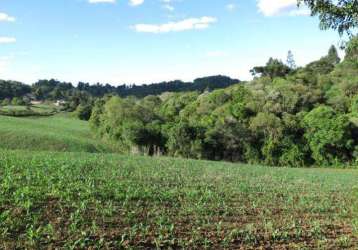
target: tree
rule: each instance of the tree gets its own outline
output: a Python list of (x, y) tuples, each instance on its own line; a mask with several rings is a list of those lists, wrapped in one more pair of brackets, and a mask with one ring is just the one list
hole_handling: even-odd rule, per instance
[(331, 107), (323, 106), (319, 106), (304, 116), (303, 121), (303, 125), (305, 128), (305, 137), (309, 144), (312, 154), (313, 159), (320, 165), (328, 165), (342, 163), (351, 160), (350, 149), (351, 151), (352, 142), (349, 127), (349, 120), (346, 115), (336, 114)]
[[(90, 120), (91, 126), (99, 136), (112, 142), (123, 152), (141, 153), (151, 155), (156, 153), (200, 159), (237, 161), (255, 164), (264, 164), (278, 166), (294, 166), (351, 164), (358, 159), (358, 79), (357, 40), (352, 40), (348, 46), (345, 60), (340, 63), (336, 47), (332, 46), (326, 56), (302, 68), (293, 70), (279, 60), (271, 58), (265, 66), (255, 68), (253, 73), (263, 76), (246, 83), (237, 84), (223, 89), (204, 92), (166, 93), (159, 96), (149, 95), (144, 98), (127, 97), (123, 98), (117, 97), (103, 98), (95, 102)], [(89, 87), (85, 84), (81, 84), (81, 93)], [(139, 89), (138, 85), (131, 90)], [(177, 87), (182, 86), (179, 81)]]
[(334, 65), (338, 64), (340, 61), (340, 59), (338, 55), (338, 52), (335, 46), (333, 45), (332, 45), (329, 50), (328, 53), (327, 57), (328, 61)]
[(190, 126), (187, 122), (181, 121), (183, 122), (176, 123), (169, 131), (168, 136), (168, 140), (166, 145), (168, 149), (169, 154), (173, 156), (178, 156), (188, 158), (201, 158), (202, 154), (203, 128), (198, 126)]
[(297, 68), (294, 58), (293, 54), (291, 50), (288, 51), (287, 60), (287, 65), (293, 70)]
[(358, 36), (354, 36), (356, 37), (352, 37), (350, 41), (348, 43), (346, 49), (346, 54), (345, 59), (348, 60), (358, 62)]
[(275, 77), (283, 77), (290, 73), (291, 72), (291, 68), (280, 61), (281, 60), (270, 58), (268, 62), (267, 62), (265, 66), (259, 66), (255, 67), (250, 71), (253, 76), (256, 76), (269, 77), (272, 79)]
[(327, 74), (333, 71), (335, 67), (340, 61), (337, 50), (334, 45), (332, 45), (329, 50), (327, 55), (323, 57), (319, 60), (308, 64), (306, 67), (307, 70), (311, 71), (311, 73), (315, 74), (319, 73), (320, 74)]
[(303, 3), (307, 5), (312, 11), (312, 15), (318, 15), (320, 20), (320, 27), (323, 29), (333, 29), (338, 31), (341, 36), (346, 32), (350, 35), (352, 35), (352, 29), (358, 27), (358, 0), (298, 0), (299, 4)]
[(81, 120), (83, 120), (87, 121), (91, 118), (92, 106), (89, 104), (80, 104), (77, 108), (75, 114), (76, 112), (77, 117)]
[(130, 98), (111, 97), (106, 102), (100, 101), (96, 102), (90, 119), (91, 127), (102, 137), (108, 138), (114, 142), (125, 152), (137, 152), (151, 155), (162, 152), (165, 142), (161, 132), (162, 121), (153, 108), (154, 103), (157, 103), (158, 98), (154, 97), (148, 97), (141, 101), (134, 98)]
[(280, 154), (280, 145), (282, 140), (283, 132), (283, 126), (282, 122), (280, 118), (271, 113), (258, 113), (257, 116), (251, 119), (249, 127), (253, 133), (256, 133), (258, 138), (263, 138), (262, 144), (263, 144), (262, 148), (262, 152), (264, 159), (265, 164), (272, 165), (277, 165)]

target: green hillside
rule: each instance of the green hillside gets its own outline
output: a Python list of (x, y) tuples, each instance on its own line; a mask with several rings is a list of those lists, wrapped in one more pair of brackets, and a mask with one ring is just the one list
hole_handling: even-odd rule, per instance
[(104, 145), (96, 140), (91, 133), (87, 122), (69, 118), (64, 115), (57, 115), (52, 117), (38, 118), (20, 118), (0, 116), (0, 148), (13, 149), (24, 149), (32, 151), (50, 151), (91, 152), (110, 152), (112, 151), (110, 147)]

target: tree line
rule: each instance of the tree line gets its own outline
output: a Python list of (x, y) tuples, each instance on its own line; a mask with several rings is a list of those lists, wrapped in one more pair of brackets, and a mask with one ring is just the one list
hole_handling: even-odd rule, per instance
[(95, 102), (90, 120), (91, 126), (97, 135), (103, 139), (115, 143), (121, 151), (153, 155), (156, 154), (201, 159), (236, 161), (280, 166), (341, 165), (355, 164), (358, 159), (358, 37), (354, 37), (347, 45), (345, 58), (342, 63), (334, 46), (330, 48), (326, 56), (298, 69), (293, 62), (292, 52), (287, 63), (271, 58), (266, 65), (253, 68), (251, 72), (256, 77), (252, 81), (238, 84), (214, 91), (175, 93), (148, 96), (141, 99), (133, 97), (124, 98), (116, 96), (99, 99)]
[(195, 79), (193, 82), (185, 82), (178, 80), (166, 82), (138, 85), (125, 85), (113, 86), (109, 84), (101, 84), (99, 83), (92, 85), (88, 83), (80, 82), (75, 87), (72, 83), (59, 81), (54, 79), (48, 80), (39, 80), (31, 86), (18, 82), (0, 80), (0, 100), (17, 97), (19, 98), (30, 94), (37, 100), (68, 100), (80, 93), (93, 97), (102, 97), (105, 95), (117, 95), (123, 97), (129, 96), (142, 97), (149, 95), (157, 95), (166, 92), (203, 91), (207, 89), (212, 90), (220, 88), (225, 88), (241, 81), (225, 76), (219, 75), (217, 76), (212, 76)]

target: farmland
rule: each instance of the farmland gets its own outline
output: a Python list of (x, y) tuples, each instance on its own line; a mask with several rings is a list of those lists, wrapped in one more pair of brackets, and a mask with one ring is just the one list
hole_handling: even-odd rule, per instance
[[(88, 124), (65, 116), (36, 119), (0, 117), (0, 135), (1, 139), (0, 162), (0, 249), (99, 249), (119, 249), (188, 248), (195, 249), (210, 248), (245, 249), (269, 248), (282, 249), (323, 249), (354, 248), (358, 245), (357, 170), (286, 168), (271, 168), (260, 166), (178, 159), (162, 157), (127, 156), (109, 153), (110, 149), (90, 137)], [(19, 142), (34, 137), (45, 138), (34, 143), (32, 147)], [(102, 152), (88, 150), (88, 144), (94, 149), (101, 148)], [(18, 136), (8, 136), (11, 131)], [(62, 146), (49, 146), (58, 144)]]

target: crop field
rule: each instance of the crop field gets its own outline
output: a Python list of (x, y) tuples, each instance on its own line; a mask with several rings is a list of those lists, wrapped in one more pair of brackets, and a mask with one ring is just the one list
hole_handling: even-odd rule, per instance
[(87, 123), (62, 115), (43, 118), (17, 118), (0, 116), (0, 249), (216, 249), (356, 249), (358, 245), (358, 174), (357, 170), (272, 168), (219, 162), (199, 161), (158, 157), (126, 156), (112, 153), (110, 148), (92, 137)]
[(55, 152), (33, 152), (1, 149), (0, 154), (0, 249), (119, 249), (123, 248), (134, 249), (172, 248), (201, 249), (205, 248), (242, 249), (337, 249), (348, 248), (355, 249), (358, 245), (358, 234), (357, 200), (358, 190), (356, 170), (306, 169), (272, 168), (234, 164), (165, 158), (131, 157), (112, 154), (102, 154)]

